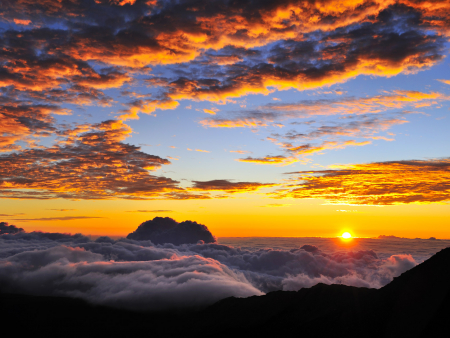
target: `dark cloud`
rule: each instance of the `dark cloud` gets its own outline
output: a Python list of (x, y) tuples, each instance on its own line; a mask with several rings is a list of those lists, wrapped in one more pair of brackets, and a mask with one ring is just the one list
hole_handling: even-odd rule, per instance
[(200, 181), (193, 181), (194, 185), (190, 190), (207, 191), (224, 191), (230, 193), (238, 193), (249, 192), (268, 187), (272, 187), (276, 185), (272, 183), (266, 184), (255, 182), (232, 182), (228, 180), (222, 180)]
[(167, 210), (159, 209), (161, 210), (155, 209), (157, 210), (142, 210), (126, 211), (127, 212), (133, 212), (148, 213), (146, 212), (155, 213), (160, 213), (171, 212), (175, 212), (172, 210)]
[(177, 245), (188, 243), (196, 243), (200, 241), (207, 243), (215, 242), (216, 240), (205, 225), (190, 221), (186, 221), (179, 223), (168, 217), (163, 218), (161, 217), (156, 217), (152, 220), (150, 220), (143, 223), (132, 233), (128, 234), (127, 238), (135, 240), (149, 240), (156, 244), (171, 243)]
[(256, 64), (246, 63), (231, 66), (218, 77), (201, 76), (196, 70), (192, 75), (186, 74), (169, 84), (168, 96), (174, 100), (187, 99), (225, 102), (229, 99), (249, 94), (268, 94), (270, 86), (280, 89), (294, 88), (301, 90), (315, 88), (334, 83), (341, 82), (360, 74), (382, 76), (389, 76), (403, 72), (407, 73), (433, 65), (443, 58), (443, 46), (445, 39), (435, 34), (426, 35), (417, 22), (409, 19), (409, 12), (397, 7), (393, 7), (387, 11), (397, 20), (385, 22), (380, 19), (358, 25), (353, 25), (330, 32), (315, 33), (311, 36), (306, 35), (301, 39), (283, 39), (270, 49), (267, 59)]
[(23, 228), (19, 228), (14, 225), (10, 225), (6, 222), (0, 222), (0, 235), (9, 234), (13, 234), (21, 232), (25, 231), (24, 230)]
[[(199, 5), (198, 1), (170, 2), (126, 1), (45, 1), (38, 4), (26, 0), (5, 2), (1, 20), (27, 22), (27, 29), (16, 27), (5, 31), (1, 37), (4, 48), (0, 53), (3, 66), (0, 75), (0, 84), (35, 93), (33, 98), (60, 100), (65, 97), (79, 104), (95, 102), (107, 105), (113, 102), (96, 90), (122, 86), (133, 81), (139, 71), (150, 65), (169, 64), (175, 65), (170, 69), (179, 77), (169, 78), (156, 77), (147, 81), (149, 85), (161, 87), (161, 96), (139, 104), (132, 102), (124, 118), (136, 117), (137, 111), (150, 112), (155, 109), (173, 109), (181, 99), (221, 101), (254, 93), (269, 93), (272, 88), (282, 89), (293, 88), (300, 90), (341, 82), (360, 74), (383, 76), (412, 72), (432, 66), (442, 59), (448, 20), (446, 1), (437, 1), (426, 6), (419, 2), (403, 0), (381, 3), (365, 0), (356, 5), (351, 2), (344, 2), (337, 6), (327, 1), (300, 2), (296, 1), (232, 2), (218, 0)], [(59, 29), (48, 27), (55, 22), (60, 23)], [(106, 68), (92, 67), (94, 63), (106, 65)]]
[(286, 197), (293, 198), (323, 198), (335, 203), (343, 203), (375, 205), (388, 205), (417, 203), (421, 204), (446, 202), (450, 200), (450, 159), (445, 159), (378, 162), (374, 163), (350, 165), (342, 169), (330, 170), (324, 170), (290, 173), (296, 176), (291, 182), (288, 190), (276, 192), (276, 196), (282, 198)]

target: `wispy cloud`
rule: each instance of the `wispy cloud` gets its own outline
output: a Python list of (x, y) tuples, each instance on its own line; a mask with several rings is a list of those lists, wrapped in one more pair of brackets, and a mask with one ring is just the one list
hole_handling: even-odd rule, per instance
[(157, 209), (155, 210), (138, 210), (127, 211), (125, 212), (130, 212), (147, 213), (164, 213), (175, 212), (172, 210), (165, 210), (161, 209)]
[(23, 222), (42, 221), (70, 221), (75, 220), (94, 219), (98, 219), (105, 218), (107, 217), (87, 216), (65, 216), (61, 217), (52, 217), (32, 218), (18, 218), (14, 219), (14, 221), (19, 222)]

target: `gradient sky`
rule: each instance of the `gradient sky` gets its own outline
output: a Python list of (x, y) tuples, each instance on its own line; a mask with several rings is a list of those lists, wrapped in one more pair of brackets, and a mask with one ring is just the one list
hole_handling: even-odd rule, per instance
[(207, 225), (215, 236), (335, 236), (347, 231), (362, 237), (385, 235), (450, 238), (450, 137), (449, 128), (450, 72), (448, 56), (450, 31), (450, 4), (447, 0), (229, 1), (77, 0), (3, 0), (1, 9), (0, 92), (0, 219), (32, 231), (36, 230), (119, 236), (133, 231), (141, 222), (156, 216), (170, 216), (178, 221), (193, 220)]

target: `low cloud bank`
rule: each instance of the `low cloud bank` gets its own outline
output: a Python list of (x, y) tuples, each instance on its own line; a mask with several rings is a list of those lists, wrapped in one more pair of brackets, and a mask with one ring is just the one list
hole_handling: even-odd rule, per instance
[[(381, 260), (373, 250), (354, 252), (350, 251), (327, 253), (312, 245), (305, 245), (298, 249), (286, 250), (262, 249), (253, 251), (214, 243), (201, 242), (176, 244), (170, 243), (156, 244), (143, 235), (137, 237), (141, 239), (123, 238), (116, 241), (108, 237), (101, 237), (94, 241), (80, 234), (68, 234), (33, 232), (6, 233), (0, 236), (0, 287), (2, 291), (42, 295), (53, 295), (83, 298), (93, 303), (140, 310), (160, 310), (209, 305), (228, 296), (243, 297), (258, 295), (275, 290), (295, 290), (321, 283), (333, 283), (378, 288), (389, 283), (392, 279), (416, 265), (411, 255), (395, 255)], [(150, 232), (153, 236), (159, 223), (165, 231), (167, 219), (155, 218)], [(133, 234), (149, 228), (141, 225)], [(197, 233), (199, 224), (195, 223), (192, 232)], [(186, 222), (174, 224), (172, 229)]]

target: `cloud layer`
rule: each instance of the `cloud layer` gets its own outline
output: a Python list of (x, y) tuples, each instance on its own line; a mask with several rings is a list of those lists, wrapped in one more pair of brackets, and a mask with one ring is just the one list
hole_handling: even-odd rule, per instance
[(208, 244), (171, 244), (157, 245), (148, 240), (120, 239), (116, 241), (106, 237), (101, 237), (94, 241), (80, 234), (73, 235), (67, 234), (34, 232), (29, 233), (21, 232), (0, 235), (0, 285), (4, 291), (41, 295), (53, 295), (83, 298), (93, 303), (140, 310), (157, 310), (204, 306), (229, 296), (246, 297), (276, 290), (296, 290), (320, 283), (340, 283), (348, 285), (380, 288), (388, 283), (396, 276), (416, 265), (415, 260), (409, 255), (394, 255), (386, 259), (380, 259), (374, 251), (347, 251), (326, 253), (312, 245), (305, 245), (300, 248), (285, 250), (264, 249), (250, 250), (212, 243)]

